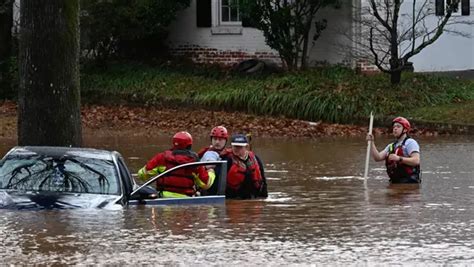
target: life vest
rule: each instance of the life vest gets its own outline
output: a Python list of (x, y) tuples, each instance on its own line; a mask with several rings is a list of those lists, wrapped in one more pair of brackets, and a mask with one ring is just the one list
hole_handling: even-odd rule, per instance
[(202, 148), (199, 152), (198, 150), (197, 156), (198, 154), (199, 158), (202, 158), (204, 154), (208, 151), (214, 151), (218, 153), (221, 157), (225, 156), (230, 153), (232, 152), (232, 150), (228, 148), (227, 149), (225, 148), (221, 150), (218, 150), (213, 147), (209, 146), (204, 148)]
[[(421, 183), (420, 170), (420, 165), (415, 166), (411, 166), (407, 165), (402, 162), (388, 160), (388, 156), (385, 163), (387, 169), (387, 173), (392, 183)], [(403, 154), (403, 148), (406, 142), (410, 137), (407, 136), (403, 141), (400, 146), (396, 147), (397, 141), (389, 145), (389, 154), (395, 154), (399, 156), (407, 156)]]
[[(194, 195), (196, 191), (193, 173), (194, 167), (190, 167), (188, 168), (182, 168), (174, 171), (157, 180), (157, 191), (169, 191), (177, 193), (184, 194), (190, 196)], [(163, 152), (164, 154), (164, 164), (167, 170), (179, 165), (198, 161), (198, 157), (196, 153), (192, 151), (188, 150), (167, 150)]]
[(249, 151), (248, 157), (245, 161), (236, 156), (232, 154), (230, 158), (232, 161), (231, 166), (227, 174), (227, 179), (226, 196), (232, 198), (247, 198), (258, 197), (260, 191), (263, 184), (263, 180), (259, 166), (256, 158), (253, 152)]

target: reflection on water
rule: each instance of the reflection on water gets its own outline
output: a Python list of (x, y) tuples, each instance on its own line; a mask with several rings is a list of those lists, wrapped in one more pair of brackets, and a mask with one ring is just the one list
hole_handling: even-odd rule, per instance
[[(1, 211), (0, 224), (1, 259), (6, 264), (128, 264), (205, 265), (212, 264), (255, 265), (262, 264), (269, 265), (325, 263), (354, 264), (455, 264), (468, 265), (474, 262), (473, 228), (474, 224), (473, 196), (474, 190), (474, 137), (449, 137), (451, 138), (421, 139), (423, 180), (422, 185), (389, 185), (383, 165), (372, 162), (368, 180), (360, 179), (364, 166), (366, 143), (360, 139), (292, 140), (256, 140), (253, 146), (266, 164), (270, 194), (267, 200), (226, 201), (226, 205), (212, 206), (131, 207), (116, 211), (92, 210), (43, 211), (25, 212)], [(117, 135), (85, 139), (88, 146), (118, 150), (127, 160), (132, 170), (136, 171), (157, 151), (168, 148), (168, 138), (164, 137), (148, 140)], [(2, 140), (0, 147), (2, 155), (14, 144), (12, 140)], [(205, 145), (206, 139), (198, 140), (197, 148)], [(390, 140), (377, 140), (381, 144)]]

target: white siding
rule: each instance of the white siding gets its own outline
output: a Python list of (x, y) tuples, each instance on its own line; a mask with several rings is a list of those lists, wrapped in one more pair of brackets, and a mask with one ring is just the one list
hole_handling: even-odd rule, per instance
[[(468, 25), (459, 24), (446, 27), (449, 29), (464, 32), (470, 34), (470, 38), (453, 35), (449, 33), (443, 33), (439, 39), (431, 45), (427, 47), (419, 54), (413, 57), (411, 61), (414, 63), (415, 71), (446, 71), (467, 70), (474, 69), (474, 36), (473, 25)], [(453, 16), (451, 20), (474, 20), (474, 1), (471, 0), (470, 16)], [(431, 6), (433, 15), (426, 20), (426, 24), (430, 27), (437, 26), (438, 18), (434, 13), (434, 2), (433, 0)], [(413, 0), (409, 0), (404, 3), (401, 11), (406, 12), (410, 12), (411, 4)]]
[[(193, 0), (189, 8), (179, 13), (175, 22), (170, 25), (170, 33), (167, 40), (170, 47), (177, 47), (185, 45), (197, 46), (207, 48), (214, 48), (220, 51), (239, 51), (246, 53), (264, 52), (277, 53), (266, 45), (263, 34), (258, 29), (236, 26), (219, 26), (217, 18), (213, 16), (212, 23), (213, 28), (199, 28), (196, 24), (196, 1)], [(227, 31), (241, 32), (241, 34), (213, 34), (213, 32), (222, 31)], [(213, 15), (217, 13), (217, 0), (212, 0)]]
[[(470, 34), (468, 38), (451, 34), (446, 32), (442, 34), (440, 38), (432, 44), (424, 49), (418, 54), (410, 59), (414, 64), (415, 72), (447, 71), (466, 70), (474, 69), (474, 41), (473, 37), (474, 31), (474, 26), (468, 25), (456, 24), (448, 27), (448, 29), (459, 31)], [(411, 14), (412, 10), (413, 0), (405, 0), (402, 5), (400, 12), (400, 19), (399, 23), (404, 23), (409, 24), (410, 20), (406, 15)], [(436, 26), (440, 17), (435, 16), (435, 0), (429, 0), (428, 7), (430, 14), (425, 21), (427, 27), (432, 28)], [(450, 20), (474, 20), (474, 2), (471, 0), (470, 16), (453, 16)], [(367, 8), (369, 0), (360, 0), (362, 8)], [(417, 0), (418, 4), (425, 0)], [(367, 37), (361, 36), (362, 40)], [(418, 39), (417, 44), (421, 41)]]
[[(214, 48), (220, 51), (237, 51), (250, 54), (266, 52), (276, 55), (278, 53), (266, 45), (264, 37), (261, 31), (252, 28), (236, 26), (232, 27), (227, 26), (223, 27), (218, 25), (218, 20), (214, 15), (212, 20), (213, 28), (198, 28), (196, 25), (196, 1), (193, 0), (190, 7), (182, 12), (178, 13), (177, 19), (170, 27), (170, 34), (168, 38), (168, 43), (170, 47), (179, 47), (184, 45), (210, 48)], [(344, 37), (340, 35), (341, 31), (351, 34), (352, 9), (350, 5), (344, 5), (344, 9), (325, 11), (323, 17), (328, 19), (328, 29), (324, 32), (313, 48), (309, 52), (309, 61), (313, 63), (322, 61), (326, 61), (330, 63), (341, 63), (348, 58), (342, 51), (348, 51), (344, 49), (337, 49), (339, 42), (343, 42)], [(241, 34), (213, 34), (214, 31), (231, 30), (238, 32), (241, 31)], [(212, 0), (213, 15), (217, 13), (218, 4), (218, 0)]]

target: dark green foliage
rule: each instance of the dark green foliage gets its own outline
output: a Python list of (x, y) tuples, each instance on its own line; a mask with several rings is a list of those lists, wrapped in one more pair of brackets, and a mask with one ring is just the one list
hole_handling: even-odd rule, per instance
[(160, 55), (164, 49), (163, 41), (167, 35), (167, 26), (176, 18), (176, 12), (189, 6), (191, 0), (113, 0), (109, 1), (87, 0), (81, 0), (81, 25), (82, 49), (89, 53), (87, 56), (97, 59), (98, 61), (105, 62), (111, 57), (145, 57)]
[(12, 37), (13, 15), (12, 6), (13, 8), (13, 0), (0, 0), (0, 98), (10, 98), (13, 96), (14, 92), (13, 88), (14, 84), (14, 72), (12, 62), (13, 50), (14, 50)]
[[(318, 20), (316, 16), (321, 8), (328, 6), (339, 7), (339, 0), (300, 0), (296, 1), (280, 0), (241, 0), (243, 15), (243, 20), (249, 20), (250, 24), (263, 31), (267, 44), (272, 48), (279, 52), (281, 58), (289, 70), (300, 68), (305, 68), (307, 65), (307, 55), (309, 47), (309, 40), (316, 41), (326, 27), (327, 23), (325, 19)], [(309, 33), (312, 27), (316, 28), (314, 36), (310, 37)]]
[(0, 63), (0, 99), (13, 99), (17, 97), (18, 79), (18, 66), (16, 57), (11, 57), (6, 60)]
[(258, 114), (275, 115), (314, 121), (321, 120), (340, 123), (347, 123), (365, 121), (371, 110), (380, 117), (404, 113), (411, 109), (426, 106), (438, 105), (474, 99), (474, 83), (448, 78), (415, 74), (407, 74), (403, 82), (393, 91), (389, 78), (381, 74), (368, 77), (358, 75), (352, 70), (342, 67), (332, 67), (313, 69), (301, 72), (246, 78), (248, 77), (225, 75), (221, 73), (212, 76), (212, 71), (184, 71), (167, 67), (152, 68), (144, 65), (132, 65), (130, 66), (115, 66), (105, 73), (98, 73), (93, 70), (86, 71), (82, 77), (82, 94), (86, 98), (101, 96), (110, 100), (118, 99), (145, 104), (173, 104), (195, 106), (232, 111), (237, 110)]

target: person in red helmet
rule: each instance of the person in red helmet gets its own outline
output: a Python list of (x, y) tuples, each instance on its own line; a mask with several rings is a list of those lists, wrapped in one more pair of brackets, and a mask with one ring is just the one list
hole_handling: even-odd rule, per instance
[[(228, 133), (227, 129), (223, 126), (217, 126), (212, 128), (210, 132), (210, 138), (211, 142), (210, 146), (204, 148), (199, 151), (198, 155), (201, 159), (201, 161), (217, 161), (221, 160), (224, 155), (231, 152), (228, 150), (226, 150), (226, 146), (228, 138)], [(205, 195), (214, 195), (217, 193), (218, 187), (217, 189), (218, 183), (217, 181), (220, 177), (216, 177), (214, 183), (210, 189), (201, 192)], [(216, 174), (220, 172), (219, 166), (211, 165), (206, 165), (207, 170), (214, 170)]]
[(371, 154), (375, 161), (381, 161), (385, 160), (388, 175), (391, 183), (421, 183), (420, 156), (420, 148), (418, 142), (409, 136), (408, 136), (411, 126), (408, 120), (403, 117), (398, 117), (392, 120), (392, 133), (396, 140), (385, 147), (383, 151), (378, 151), (375, 145), (373, 135), (369, 134), (367, 136), (367, 140), (372, 142), (371, 147)]
[[(211, 187), (215, 179), (215, 175), (213, 169), (206, 170), (203, 165), (175, 170), (164, 177), (157, 180), (156, 186), (159, 193), (160, 197), (170, 198), (193, 196), (197, 193), (197, 188), (206, 189)], [(198, 155), (191, 150), (193, 141), (191, 135), (187, 132), (183, 131), (175, 134), (172, 139), (172, 148), (164, 151), (155, 155), (152, 159), (147, 162), (145, 166), (138, 171), (138, 177), (142, 180), (146, 180), (176, 166), (187, 163), (195, 162), (199, 160)]]
[(220, 160), (220, 154), (224, 152), (227, 143), (228, 137), (228, 133), (227, 129), (223, 126), (217, 126), (211, 129), (210, 135), (211, 145), (202, 149), (198, 153), (198, 155), (201, 159), (201, 161), (209, 161)]

